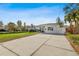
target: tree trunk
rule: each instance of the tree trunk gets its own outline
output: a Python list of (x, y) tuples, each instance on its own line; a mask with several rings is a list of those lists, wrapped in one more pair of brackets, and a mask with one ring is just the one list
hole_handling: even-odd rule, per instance
[(78, 34), (79, 32), (79, 26), (78, 21), (75, 21), (75, 33)]
[(74, 32), (72, 22), (71, 20), (70, 25), (70, 31), (73, 35)]

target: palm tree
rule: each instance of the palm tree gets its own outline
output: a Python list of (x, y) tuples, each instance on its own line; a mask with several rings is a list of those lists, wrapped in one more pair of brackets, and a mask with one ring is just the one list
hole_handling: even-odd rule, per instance
[(70, 24), (70, 28), (72, 26), (72, 22), (76, 23), (74, 25), (76, 30), (74, 30), (78, 32), (77, 29), (79, 30), (78, 26), (79, 20), (79, 12), (77, 4), (68, 4), (64, 9), (66, 16), (65, 17), (65, 21), (68, 21)]
[(66, 24), (68, 21), (69, 25), (70, 23), (69, 30), (72, 34), (74, 32), (73, 25), (73, 20), (71, 15), (73, 14), (67, 14), (69, 15), (65, 15), (64, 20)]
[(67, 14), (66, 16), (65, 14), (64, 20), (66, 24), (67, 22), (70, 23), (70, 27), (71, 26), (73, 21), (72, 16), (72, 14)]
[(76, 5), (77, 4), (71, 3), (73, 4), (68, 4), (64, 9), (66, 15), (72, 14), (71, 15), (71, 16), (74, 22), (76, 23), (76, 17), (78, 14), (76, 13), (79, 13), (78, 9)]

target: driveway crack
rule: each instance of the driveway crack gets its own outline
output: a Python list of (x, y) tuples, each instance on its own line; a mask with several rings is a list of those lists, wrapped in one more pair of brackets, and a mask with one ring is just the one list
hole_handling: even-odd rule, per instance
[(43, 43), (40, 45), (41, 46), (37, 48), (30, 56), (34, 55), (45, 43), (49, 40), (50, 40), (50, 38), (48, 39)]
[[(20, 55), (10, 49), (5, 46), (1, 44), (0, 44), (2, 47), (13, 53), (18, 56), (20, 56)], [(6, 53), (6, 52), (5, 51), (5, 53)]]

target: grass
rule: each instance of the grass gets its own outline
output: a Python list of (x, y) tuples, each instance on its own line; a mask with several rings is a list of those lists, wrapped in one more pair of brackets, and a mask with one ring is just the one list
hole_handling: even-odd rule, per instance
[(4, 34), (0, 33), (0, 43), (8, 41), (15, 39), (24, 37), (37, 34), (37, 32), (23, 32), (19, 33), (2, 33)]
[(79, 34), (73, 34), (67, 33), (66, 37), (67, 35), (67, 39), (68, 37), (70, 41), (71, 40), (74, 44), (79, 45)]

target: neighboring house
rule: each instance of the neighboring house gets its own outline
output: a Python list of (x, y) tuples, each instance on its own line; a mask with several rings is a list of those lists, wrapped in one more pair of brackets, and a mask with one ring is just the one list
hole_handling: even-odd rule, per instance
[(0, 30), (4, 28), (0, 26)]
[(26, 27), (29, 32), (31, 30), (31, 26), (27, 25)]
[(35, 30), (38, 31), (40, 31), (40, 27), (39, 26), (35, 26)]
[(65, 28), (66, 29), (65, 27), (58, 27), (60, 26), (55, 23), (49, 23), (47, 24), (43, 24), (38, 26), (40, 31), (44, 32), (44, 33), (57, 34), (65, 34), (66, 32)]
[(26, 27), (28, 31), (35, 31), (36, 30), (34, 25), (33, 27), (28, 25)]
[(4, 27), (2, 26), (0, 26), (0, 32), (5, 32), (6, 31)]

